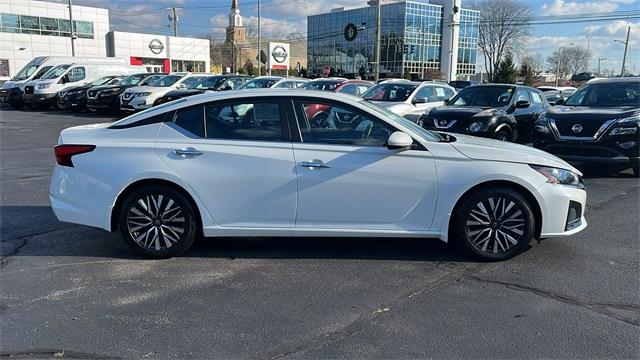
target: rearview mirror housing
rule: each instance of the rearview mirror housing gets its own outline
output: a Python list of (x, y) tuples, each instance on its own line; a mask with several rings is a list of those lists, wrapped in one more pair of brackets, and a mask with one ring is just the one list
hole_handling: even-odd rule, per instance
[(405, 150), (411, 148), (413, 144), (413, 139), (409, 135), (405, 133), (400, 131), (395, 131), (397, 132), (392, 133), (387, 142), (387, 147), (390, 149), (401, 150)]
[(428, 102), (427, 101), (427, 99), (422, 97), (415, 97), (412, 101), (413, 104), (424, 103)]
[(565, 100), (563, 99), (559, 99), (552, 105), (560, 105), (564, 104)]

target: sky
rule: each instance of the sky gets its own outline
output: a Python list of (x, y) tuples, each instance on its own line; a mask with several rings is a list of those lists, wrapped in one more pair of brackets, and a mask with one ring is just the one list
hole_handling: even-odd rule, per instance
[[(74, 4), (108, 8), (110, 12), (111, 29), (116, 30), (160, 34), (169, 34), (169, 7), (180, 7), (178, 29), (180, 36), (192, 36), (201, 37), (210, 34), (223, 38), (231, 0), (73, 0)], [(637, 15), (635, 19), (567, 23), (561, 24), (540, 24), (534, 26), (526, 47), (528, 54), (540, 55), (545, 59), (561, 46), (570, 43), (585, 47), (589, 46), (591, 56), (590, 71), (598, 71), (598, 58), (601, 58), (602, 71), (609, 70), (619, 73), (621, 69), (624, 45), (613, 40), (626, 40), (627, 27), (631, 26), (631, 34), (627, 59), (627, 69), (637, 75), (640, 71), (640, 20)], [(280, 35), (292, 33), (302, 37), (306, 32), (306, 16), (327, 12), (336, 7), (352, 8), (366, 6), (366, 0), (261, 0), (262, 33), (266, 35), (275, 34)], [(536, 17), (602, 13), (640, 10), (640, 0), (521, 0), (531, 6)], [(239, 0), (241, 14), (249, 32), (255, 31), (257, 20), (257, 0)], [(49, 1), (66, 2), (66, 0), (50, 0)], [(464, 8), (466, 0), (462, 0)]]

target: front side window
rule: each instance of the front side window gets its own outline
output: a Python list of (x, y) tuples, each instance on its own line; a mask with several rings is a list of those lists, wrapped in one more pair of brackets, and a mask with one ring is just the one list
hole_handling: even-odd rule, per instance
[(75, 67), (70, 70), (67, 74), (68, 80), (68, 82), (76, 82), (85, 79), (86, 75), (86, 72), (84, 67)]
[(181, 83), (181, 86), (188, 88), (192, 86), (205, 78), (201, 77), (190, 77), (186, 79)]
[(515, 103), (519, 102), (520, 101), (525, 101), (530, 102), (529, 95), (528, 97), (528, 92), (524, 89), (519, 89), (516, 96)]
[(70, 64), (67, 64), (63, 65), (59, 65), (52, 68), (46, 73), (42, 76), (42, 79), (55, 79), (61, 76), (71, 65)]
[(166, 75), (157, 80), (153, 82), (150, 86), (161, 87), (166, 87), (171, 86), (176, 83), (176, 82), (182, 78), (182, 76), (178, 75)]
[(252, 101), (248, 98), (241, 101), (230, 103), (210, 103), (205, 105), (205, 113), (206, 137), (212, 139), (238, 140), (253, 141), (282, 141), (286, 138), (284, 135), (282, 110), (279, 102), (271, 101)]
[(363, 146), (384, 146), (390, 136), (395, 130), (392, 126), (368, 114), (346, 107), (337, 105), (330, 102), (310, 101), (295, 101), (296, 114), (303, 142), (325, 144)]
[(533, 101), (533, 103), (542, 105), (544, 102), (541, 95), (536, 91), (530, 91), (531, 97)]

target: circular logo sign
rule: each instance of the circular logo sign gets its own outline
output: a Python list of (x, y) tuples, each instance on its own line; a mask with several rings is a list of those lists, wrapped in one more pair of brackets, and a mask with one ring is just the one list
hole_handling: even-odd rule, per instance
[(279, 63), (283, 63), (287, 60), (288, 56), (288, 54), (284, 47), (283, 47), (279, 45), (275, 47), (274, 48), (271, 54), (273, 59), (277, 62)]
[(331, 70), (330, 66), (326, 65), (323, 68), (323, 75), (327, 76), (329, 75)]
[(578, 124), (576, 124), (572, 126), (571, 130), (575, 133), (580, 133), (583, 129), (582, 125)]
[(148, 46), (151, 52), (155, 54), (159, 54), (164, 50), (164, 46), (161, 41), (157, 39), (153, 39), (149, 44)]
[(350, 24), (347, 24), (344, 30), (344, 36), (347, 41), (352, 41), (356, 39), (358, 31), (357, 27), (352, 23), (348, 23)]

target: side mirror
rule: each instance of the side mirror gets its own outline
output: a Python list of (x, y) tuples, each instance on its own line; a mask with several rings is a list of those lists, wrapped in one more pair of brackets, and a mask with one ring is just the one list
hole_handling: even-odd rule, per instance
[(69, 78), (67, 74), (63, 75), (60, 81), (61, 84), (67, 83), (69, 82)]
[(179, 89), (185, 89), (186, 87), (187, 86), (183, 83), (180, 84), (176, 87)]
[(515, 108), (528, 108), (530, 105), (529, 101), (525, 100), (519, 100), (521, 101), (517, 101), (515, 105)]
[(450, 100), (451, 99), (446, 99), (442, 102), (444, 102), (444, 105), (448, 105)]
[(392, 133), (388, 139), (387, 144), (388, 149), (403, 150), (410, 149), (413, 144), (413, 139), (409, 135), (405, 133), (400, 131), (395, 131), (397, 132)]
[(412, 101), (413, 104), (426, 103), (427, 101), (427, 99), (423, 97), (415, 97)]
[(558, 101), (557, 99), (553, 105), (555, 106), (556, 105), (560, 105), (564, 104), (565, 100), (563, 99), (558, 99)]

